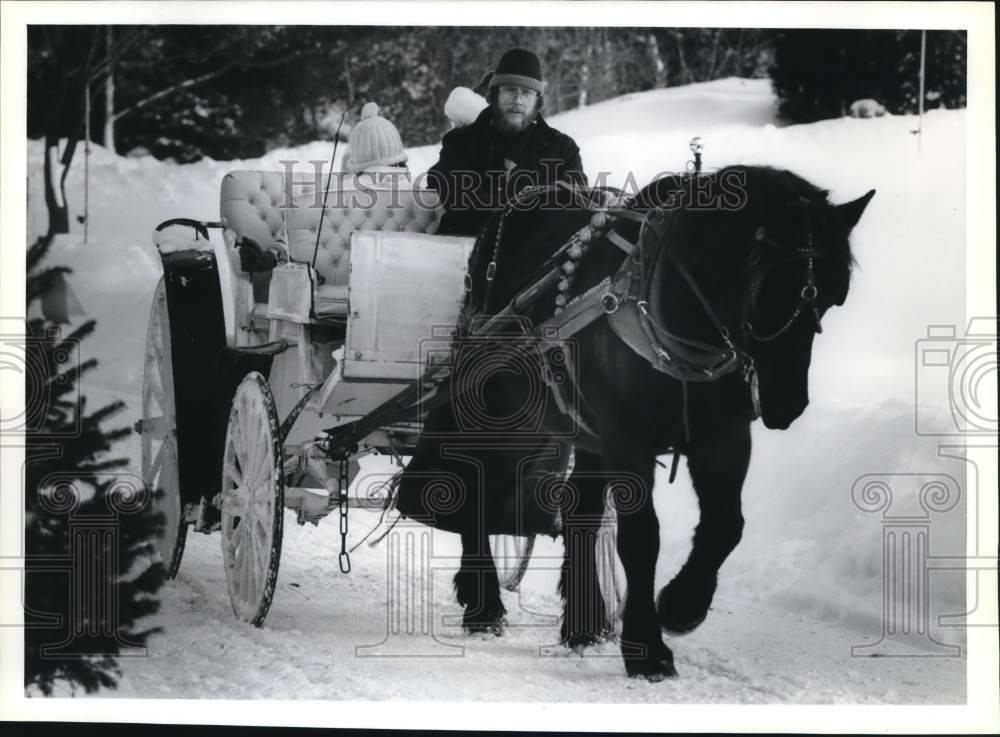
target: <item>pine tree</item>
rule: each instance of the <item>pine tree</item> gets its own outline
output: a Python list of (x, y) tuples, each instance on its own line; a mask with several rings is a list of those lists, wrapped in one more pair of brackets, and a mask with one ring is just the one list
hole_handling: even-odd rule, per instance
[[(142, 647), (155, 628), (140, 629), (140, 620), (159, 609), (154, 594), (166, 577), (162, 564), (150, 564), (150, 539), (161, 530), (162, 519), (152, 511), (150, 496), (138, 478), (123, 471), (128, 460), (106, 458), (113, 443), (131, 434), (128, 428), (106, 429), (103, 424), (124, 409), (119, 400), (90, 413), (77, 387), (80, 378), (96, 367), (96, 358), (74, 365), (79, 355), (75, 348), (94, 331), (95, 321), (90, 320), (63, 337), (55, 321), (44, 316), (28, 319), (24, 347), (26, 375), (25, 548), (25, 684), (49, 696), (60, 679), (75, 693), (80, 687), (87, 693), (115, 686), (120, 672), (116, 657)], [(53, 239), (47, 235), (30, 247), (27, 256), (27, 300), (29, 311), (69, 272), (66, 268), (41, 266)]]

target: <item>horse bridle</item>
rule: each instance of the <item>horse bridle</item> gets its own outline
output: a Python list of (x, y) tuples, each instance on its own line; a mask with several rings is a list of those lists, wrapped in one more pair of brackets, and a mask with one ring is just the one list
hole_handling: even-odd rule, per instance
[[(765, 268), (758, 268), (760, 261), (760, 249), (759, 245), (752, 248), (748, 260), (748, 269), (755, 271), (743, 306), (741, 326), (744, 335), (759, 343), (770, 342), (785, 334), (794, 324), (807, 306), (815, 319), (815, 333), (822, 333), (821, 317), (817, 301), (819, 291), (816, 285), (814, 259), (822, 256), (824, 251), (814, 247), (812, 228), (807, 217), (804, 213), (807, 237), (806, 246), (795, 250), (793, 256), (772, 262)], [(805, 281), (799, 292), (799, 301), (790, 315), (780, 327), (772, 333), (764, 335), (757, 332), (750, 321), (750, 313), (755, 309), (760, 290), (768, 274), (777, 267), (796, 262), (804, 259), (806, 263)], [(769, 245), (779, 251), (785, 250), (781, 244), (769, 236), (763, 226), (759, 226), (755, 232), (754, 239), (756, 243)]]

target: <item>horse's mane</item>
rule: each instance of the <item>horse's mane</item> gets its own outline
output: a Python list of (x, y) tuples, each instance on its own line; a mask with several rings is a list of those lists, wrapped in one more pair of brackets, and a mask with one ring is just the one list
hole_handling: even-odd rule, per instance
[(697, 175), (672, 175), (658, 177), (639, 191), (629, 204), (629, 208), (642, 211), (652, 207), (684, 206), (684, 201), (679, 199), (677, 194), (693, 176), (700, 177), (703, 186), (711, 193), (734, 174), (744, 176), (746, 191), (754, 191), (754, 197), (770, 203), (779, 202), (790, 204), (803, 201), (818, 204), (828, 204), (828, 190), (821, 189), (807, 180), (787, 170), (766, 166), (755, 166), (733, 165), (715, 171)]

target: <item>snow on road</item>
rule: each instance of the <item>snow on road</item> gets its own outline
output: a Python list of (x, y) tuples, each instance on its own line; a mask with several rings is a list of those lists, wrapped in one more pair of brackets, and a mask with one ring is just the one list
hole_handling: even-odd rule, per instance
[[(699, 631), (670, 641), (681, 679), (655, 685), (628, 680), (613, 643), (581, 658), (556, 648), (558, 607), (552, 563), (559, 543), (542, 543), (519, 595), (506, 595), (512, 627), (503, 639), (466, 637), (446, 618), (460, 613), (449, 592), (456, 536), (434, 532), (432, 617), (435, 637), (411, 637), (389, 643), (430, 657), (359, 657), (356, 647), (379, 644), (386, 632), (387, 546), (358, 548), (350, 576), (338, 572), (336, 522), (300, 527), (289, 514), (275, 600), (263, 629), (237, 623), (228, 606), (218, 537), (191, 533), (179, 576), (162, 591), (161, 634), (151, 639), (147, 656), (125, 659), (118, 696), (431, 700), (870, 703), (959, 703), (965, 696), (965, 657), (853, 657), (852, 646), (876, 643), (883, 629), (882, 520), (851, 502), (852, 485), (863, 474), (882, 475), (892, 485), (896, 501), (919, 512), (919, 490), (925, 481), (945, 474), (965, 486), (965, 463), (938, 455), (936, 440), (914, 434), (915, 411), (937, 424), (951, 422), (946, 397), (924, 395), (914, 351), (932, 323), (964, 327), (965, 273), (964, 111), (933, 111), (925, 117), (920, 154), (907, 117), (832, 120), (804, 126), (776, 127), (775, 102), (766, 81), (733, 79), (632, 95), (554, 117), (551, 123), (576, 137), (591, 181), (607, 171), (607, 184), (626, 186), (629, 171), (640, 185), (660, 172), (683, 170), (691, 136), (704, 136), (706, 166), (757, 162), (789, 168), (828, 189), (837, 203), (879, 190), (852, 238), (859, 267), (846, 306), (830, 311), (813, 355), (810, 408), (785, 434), (754, 427), (755, 450), (744, 494), (745, 539), (723, 568), (714, 610)], [(149, 236), (155, 224), (169, 217), (217, 218), (219, 184), (226, 171), (238, 168), (280, 169), (278, 161), (328, 159), (329, 145), (316, 143), (250, 161), (177, 164), (113, 156), (96, 145), (91, 163), (89, 243), (77, 232), (60, 240), (50, 260), (74, 268), (70, 283), (99, 330), (82, 348), (102, 364), (83, 388), (91, 407), (118, 397), (127, 400), (129, 424), (138, 416), (145, 325), (159, 264)], [(656, 586), (663, 586), (684, 561), (698, 510), (683, 469), (672, 487), (659, 476), (655, 495), (663, 539)], [(954, 572), (931, 575), (928, 600), (931, 632), (936, 641), (959, 647), (965, 642), (961, 628), (939, 626), (938, 616), (965, 611), (964, 579)], [(954, 508), (931, 519), (931, 556), (965, 554), (965, 493)], [(29, 142), (29, 235), (41, 221), (41, 145)], [(410, 167), (418, 173), (434, 162), (438, 146), (410, 149)], [(82, 202), (82, 166), (75, 166), (66, 185), (72, 203)], [(376, 520), (369, 512), (352, 515), (352, 538), (357, 540)], [(120, 446), (137, 464), (137, 441)], [(927, 637), (902, 652), (920, 656)]]
[[(256, 630), (234, 619), (226, 598), (218, 536), (192, 535), (178, 579), (171, 586), (158, 619), (167, 631), (152, 640), (148, 656), (125, 662), (126, 677), (114, 695), (124, 697), (457, 700), (595, 702), (746, 703), (956, 703), (964, 700), (963, 660), (851, 657), (851, 647), (866, 642), (863, 632), (802, 613), (765, 606), (734, 596), (718, 596), (709, 619), (694, 634), (667, 640), (674, 649), (680, 680), (656, 685), (626, 678), (616, 643), (606, 643), (580, 657), (557, 645), (555, 570), (561, 546), (548, 540), (538, 546), (520, 595), (504, 592), (511, 625), (504, 637), (464, 635), (450, 619), (462, 613), (449, 592), (458, 546), (435, 532), (433, 635), (400, 635), (388, 640), (386, 546), (360, 548), (354, 556), (354, 571), (347, 577), (336, 569), (338, 542), (332, 524), (297, 528), (291, 512), (285, 517), (288, 532), (275, 600), (264, 627)], [(376, 515), (363, 511), (351, 519), (359, 534), (375, 523)]]

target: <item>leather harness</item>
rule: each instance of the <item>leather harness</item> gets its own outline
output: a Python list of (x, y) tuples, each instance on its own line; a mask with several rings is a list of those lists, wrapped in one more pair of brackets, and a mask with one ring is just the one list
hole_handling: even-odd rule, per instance
[[(571, 382), (554, 380), (555, 373), (550, 353), (563, 342), (603, 316), (607, 317), (611, 329), (629, 348), (648, 362), (652, 368), (681, 382), (683, 391), (685, 442), (690, 442), (686, 383), (714, 381), (739, 369), (748, 387), (756, 417), (760, 416), (760, 408), (757, 374), (753, 358), (733, 344), (728, 329), (723, 325), (679, 254), (671, 250), (667, 236), (680, 211), (650, 211), (646, 213), (618, 207), (594, 208), (614, 218), (630, 220), (640, 224), (638, 243), (633, 243), (612, 227), (601, 235), (623, 252), (625, 258), (614, 275), (606, 277), (567, 303), (563, 309), (536, 327), (533, 334), (540, 344), (544, 365), (544, 376), (558, 408), (590, 436), (598, 435), (580, 414), (580, 405), (588, 407), (586, 400)], [(812, 232), (806, 217), (807, 246), (796, 250), (789, 258), (761, 267), (759, 247), (753, 249), (746, 269), (750, 278), (750, 288), (743, 305), (741, 330), (745, 336), (758, 342), (774, 340), (788, 330), (808, 305), (815, 319), (817, 332), (821, 332), (813, 259), (823, 253), (813, 247)], [(671, 261), (701, 305), (719, 335), (722, 345), (714, 345), (676, 335), (657, 322), (649, 307), (650, 278), (659, 258), (665, 255)], [(801, 259), (807, 260), (806, 281), (800, 292), (800, 301), (791, 315), (777, 331), (761, 336), (750, 324), (749, 317), (765, 277), (774, 266)], [(759, 244), (780, 247), (760, 226), (753, 239)], [(568, 351), (562, 351), (561, 363), (571, 377), (576, 374)], [(499, 247), (497, 242), (491, 266), (494, 270)], [(581, 402), (574, 402), (568, 392), (575, 391)], [(678, 465), (675, 456), (671, 481)]]

